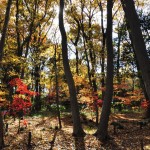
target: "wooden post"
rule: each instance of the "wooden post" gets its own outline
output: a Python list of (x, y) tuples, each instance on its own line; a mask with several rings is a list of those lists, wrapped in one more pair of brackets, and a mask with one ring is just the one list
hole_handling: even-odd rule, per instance
[(118, 133), (116, 131), (116, 126), (114, 124), (114, 134)]
[(145, 150), (144, 149), (143, 139), (141, 139), (140, 142), (141, 146), (141, 150)]
[(5, 133), (6, 132), (7, 134), (8, 130), (8, 123), (6, 123)]
[(31, 147), (31, 139), (32, 137), (31, 130), (28, 135), (28, 147)]

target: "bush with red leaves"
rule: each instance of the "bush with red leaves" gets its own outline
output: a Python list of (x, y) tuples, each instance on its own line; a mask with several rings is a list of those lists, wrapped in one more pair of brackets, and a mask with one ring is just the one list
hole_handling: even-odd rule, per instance
[(26, 84), (22, 82), (23, 81), (19, 78), (16, 78), (12, 79), (9, 83), (9, 84), (11, 87), (15, 87), (17, 88), (16, 90), (16, 94), (14, 94), (12, 104), (11, 102), (10, 109), (10, 115), (14, 115), (20, 117), (28, 113), (29, 113), (30, 109), (32, 105), (31, 101), (31, 97), (37, 94), (38, 93), (28, 90), (28, 89)]

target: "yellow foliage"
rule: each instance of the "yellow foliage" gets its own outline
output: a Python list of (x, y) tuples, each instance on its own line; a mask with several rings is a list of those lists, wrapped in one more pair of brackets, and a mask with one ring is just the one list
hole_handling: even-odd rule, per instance
[(19, 57), (12, 54), (10, 55), (4, 56), (3, 61), (2, 59), (2, 64), (4, 65), (8, 65), (6, 64), (10, 63), (14, 65), (16, 65), (20, 64), (21, 65), (24, 60), (24, 58), (23, 57)]
[(3, 107), (4, 107), (9, 105), (9, 102), (4, 98), (0, 97), (0, 106)]
[(0, 91), (0, 97), (3, 96), (7, 95), (9, 93), (5, 91)]
[(83, 102), (90, 103), (91, 102), (91, 98), (87, 96), (83, 96), (79, 99), (81, 103), (85, 103)]
[(75, 83), (75, 85), (78, 86), (82, 84), (84, 84), (84, 78), (82, 76), (74, 75), (74, 78), (73, 76)]

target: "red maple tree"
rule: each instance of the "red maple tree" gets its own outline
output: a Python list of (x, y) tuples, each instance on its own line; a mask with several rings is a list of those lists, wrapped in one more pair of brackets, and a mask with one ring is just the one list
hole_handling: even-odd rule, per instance
[(30, 109), (32, 105), (31, 101), (31, 97), (37, 94), (38, 93), (28, 90), (27, 85), (24, 83), (23, 82), (20, 78), (16, 78), (12, 79), (9, 83), (9, 85), (12, 87), (16, 87), (16, 89), (15, 93), (13, 97), (13, 100), (10, 106), (10, 114), (13, 115), (20, 117), (28, 113), (29, 113)]

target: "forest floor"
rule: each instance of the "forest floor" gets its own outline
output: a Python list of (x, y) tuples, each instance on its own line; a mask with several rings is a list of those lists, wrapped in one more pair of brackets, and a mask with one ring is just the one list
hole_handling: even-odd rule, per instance
[[(83, 115), (82, 120), (84, 129), (87, 134), (84, 138), (76, 138), (72, 136), (72, 123), (70, 115), (63, 115), (62, 120), (62, 129), (60, 130), (57, 129), (58, 123), (56, 116), (48, 115), (41, 115), (35, 116), (25, 117), (25, 121), (21, 121), (21, 127), (22, 131), (18, 135), (18, 119), (14, 120), (15, 119), (9, 118), (5, 119), (5, 123), (8, 123), (8, 131), (9, 132), (5, 133), (5, 138), (4, 138), (6, 146), (4, 150), (43, 150), (141, 150), (143, 147), (143, 150), (150, 150), (150, 123), (146, 125), (146, 121), (141, 123), (142, 117), (139, 113), (130, 113), (122, 114), (116, 113), (118, 114), (111, 114), (110, 118), (109, 129), (110, 140), (105, 143), (101, 142), (93, 135), (96, 130), (95, 124), (90, 120), (86, 119)], [(117, 129), (115, 134), (114, 131), (114, 127), (110, 124), (113, 122), (119, 122), (124, 129)], [(30, 148), (28, 146), (28, 137), (30, 131), (32, 135)], [(27, 122), (27, 127), (24, 126)], [(143, 126), (140, 126), (140, 123), (143, 124)]]

